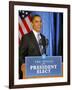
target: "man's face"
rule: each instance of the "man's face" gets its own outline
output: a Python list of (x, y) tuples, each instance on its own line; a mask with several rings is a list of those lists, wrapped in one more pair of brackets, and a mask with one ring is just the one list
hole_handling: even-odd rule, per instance
[(41, 17), (37, 16), (35, 17), (34, 18), (32, 22), (33, 29), (38, 32), (40, 32), (42, 24), (42, 22)]

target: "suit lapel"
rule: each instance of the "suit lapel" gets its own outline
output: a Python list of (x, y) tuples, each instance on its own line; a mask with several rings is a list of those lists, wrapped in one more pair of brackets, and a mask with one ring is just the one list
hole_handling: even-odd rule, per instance
[(31, 43), (36, 49), (41, 56), (40, 50), (38, 44), (38, 43), (35, 36), (33, 32), (31, 31), (30, 37)]

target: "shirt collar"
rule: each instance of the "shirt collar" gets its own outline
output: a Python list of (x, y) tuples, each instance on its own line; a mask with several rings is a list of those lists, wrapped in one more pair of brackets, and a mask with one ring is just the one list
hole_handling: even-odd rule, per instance
[(40, 32), (36, 32), (34, 29), (32, 30), (35, 36), (38, 36), (36, 35), (40, 34)]

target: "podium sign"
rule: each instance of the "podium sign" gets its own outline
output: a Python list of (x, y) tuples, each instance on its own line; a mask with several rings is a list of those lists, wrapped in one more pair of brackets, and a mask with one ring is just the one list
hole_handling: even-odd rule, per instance
[(48, 56), (44, 57), (40, 56), (34, 56), (32, 57), (27, 57), (25, 58), (26, 72), (26, 77), (33, 77), (46, 76), (62, 76), (62, 57), (60, 56)]

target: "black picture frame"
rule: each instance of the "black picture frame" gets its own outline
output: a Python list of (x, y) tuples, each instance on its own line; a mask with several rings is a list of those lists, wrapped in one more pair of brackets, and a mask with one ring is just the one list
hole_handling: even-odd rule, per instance
[[(9, 86), (10, 90), (12, 88), (25, 88), (34, 87), (38, 87), (53, 86), (57, 86), (66, 85), (70, 85), (70, 5), (58, 4), (43, 3), (39, 3), (27, 2), (11, 1), (9, 3)], [(68, 69), (67, 76), (67, 82), (63, 82), (53, 83), (44, 83), (40, 84), (42, 83), (38, 84), (28, 84), (22, 85), (24, 84), (20, 85), (14, 85), (14, 7), (15, 5), (28, 6), (38, 6), (43, 7), (41, 6), (46, 7), (50, 7), (59, 8), (57, 7), (61, 8), (65, 8), (69, 11), (67, 12), (68, 16), (67, 14), (68, 25), (67, 32), (68, 36), (67, 40), (68, 40), (67, 44), (69, 44), (67, 46), (68, 50), (67, 54), (68, 56), (67, 60), (68, 58), (67, 66), (68, 64), (67, 71)]]

